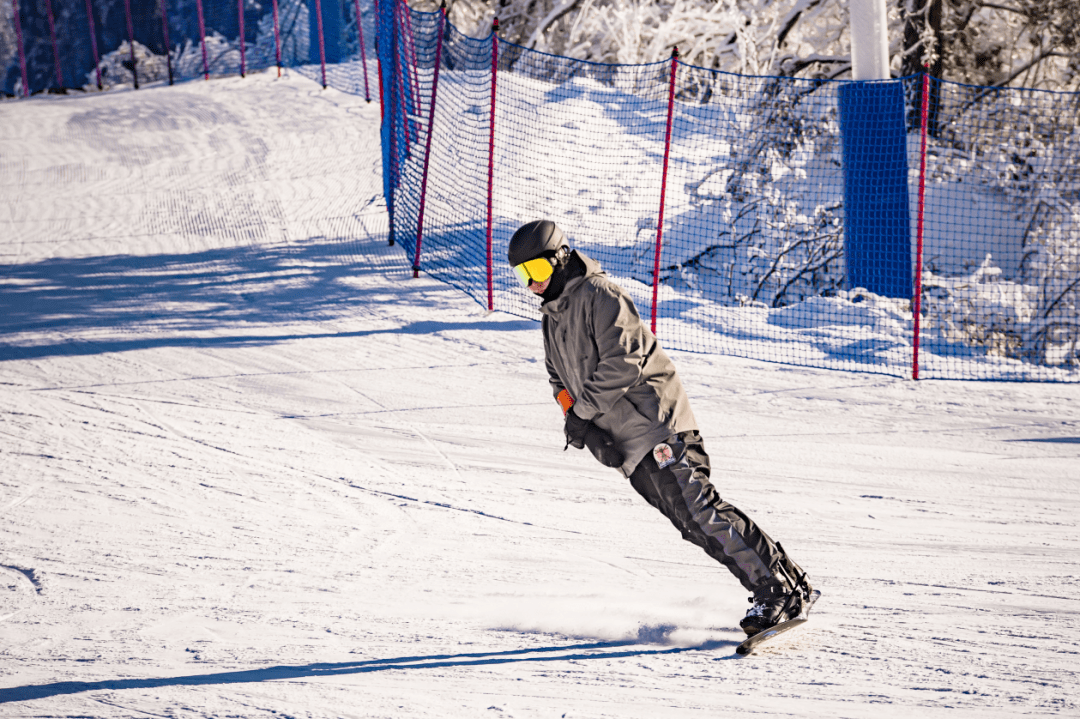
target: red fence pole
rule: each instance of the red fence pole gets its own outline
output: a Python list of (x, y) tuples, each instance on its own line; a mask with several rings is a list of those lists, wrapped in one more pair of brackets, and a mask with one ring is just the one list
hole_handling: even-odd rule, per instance
[(915, 281), (913, 303), (913, 317), (914, 323), (912, 379), (919, 380), (919, 358), (921, 311), (922, 273), (925, 195), (925, 180), (927, 137), (929, 94), (929, 77), (925, 68), (922, 77), (920, 170), (919, 179)]
[(316, 5), (317, 25), (319, 44), (320, 62), (321, 68), (322, 86), (324, 90), (327, 88), (326, 74), (325, 51), (323, 20), (321, 9), (321, 0), (316, 0)]
[[(385, 122), (384, 86), (381, 71), (381, 59), (376, 55), (377, 72), (379, 93), (380, 113), (380, 122)], [(376, 42), (379, 40), (376, 36)]]
[[(390, 47), (381, 49), (390, 63), (387, 79), (391, 86), (385, 89), (384, 99), (390, 99), (390, 108), (382, 104), (380, 109), (383, 116), (383, 122), (389, 125), (390, 165), (389, 192), (386, 198), (389, 218), (389, 233), (388, 244), (392, 247), (395, 243), (396, 214), (395, 209), (397, 184), (399, 179), (399, 168), (398, 157), (399, 151), (395, 120), (399, 117), (398, 106), (402, 108), (401, 116), (404, 116), (403, 101), (395, 91), (402, 88), (400, 63), (398, 5), (396, 0), (384, 0), (390, 2), (390, 12), (391, 26), (388, 35), (385, 39), (390, 41)], [(380, 26), (383, 21), (383, 17), (379, 9)], [(396, 104), (394, 101), (396, 93), (399, 99)], [(379, 87), (383, 87), (381, 74)]]
[(103, 89), (100, 66), (100, 59), (96, 39), (96, 30), (93, 15), (91, 0), (86, 0), (86, 8), (89, 32), (91, 43), (91, 48), (94, 56), (97, 85), (99, 91)]
[(246, 59), (245, 36), (244, 5), (244, 0), (237, 0), (238, 14), (239, 38), (241, 61), (240, 74), (242, 78), (246, 77)]
[(672, 50), (669, 85), (668, 102), (661, 190), (654, 265), (653, 282), (653, 290), (651, 310), (651, 330), (655, 335), (657, 314), (659, 277), (662, 243), (663, 224), (668, 167), (673, 115), (675, 82), (679, 56), (677, 46)]
[(55, 25), (55, 19), (51, 0), (45, 0), (49, 28), (54, 57), (55, 70), (58, 88), (63, 88), (64, 84), (63, 80), (59, 50)]
[(419, 207), (417, 237), (413, 267), (413, 277), (418, 279), (420, 267), (420, 257), (424, 220), (429, 163), (435, 113), (436, 101), (446, 16), (445, 0), (440, 11), (438, 36), (434, 66), (433, 80), (423, 167), (421, 183), (421, 191)]
[(18, 0), (12, 0), (14, 12), (14, 20), (16, 32), (24, 97), (29, 97), (30, 93), (29, 88), (23, 36), (21, 28), (20, 12), (19, 7)]
[(139, 89), (135, 51), (134, 44), (134, 34), (130, 0), (125, 0), (124, 5), (129, 41), (131, 68), (133, 76), (133, 86), (135, 90)]
[(275, 52), (278, 78), (280, 78), (282, 73), (281, 49), (279, 23), (278, 4), (278, 0), (273, 0), (272, 5), (273, 20), (275, 44)]
[(171, 56), (171, 49), (167, 15), (167, 0), (161, 0), (161, 11), (162, 33), (167, 61), (168, 77), (170, 86), (174, 84), (174, 77)]
[(360, 48), (364, 78), (365, 94), (365, 98), (367, 102), (371, 102), (368, 78), (368, 73), (366, 61), (366, 53), (362, 23), (362, 19), (360, 5), (360, 0), (354, 0), (356, 20), (358, 32), (358, 40)]
[(203, 63), (204, 67), (204, 79), (208, 81), (209, 77), (208, 66), (208, 59), (205, 39), (206, 35), (202, 0), (196, 0), (198, 21)]
[(487, 188), (486, 223), (487, 280), (488, 298), (488, 310), (493, 311), (493, 260), (492, 245), (493, 209), (493, 176), (496, 96), (498, 55), (498, 36), (499, 22), (497, 17), (493, 19), (492, 32), (492, 56), (491, 91), (489, 121), (489, 150)]

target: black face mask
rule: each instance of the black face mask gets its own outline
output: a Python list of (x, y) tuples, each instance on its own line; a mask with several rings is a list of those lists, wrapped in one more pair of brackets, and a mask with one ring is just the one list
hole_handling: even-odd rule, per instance
[(544, 304), (558, 298), (564, 290), (566, 285), (571, 279), (584, 275), (586, 270), (584, 263), (576, 253), (572, 252), (560, 259), (556, 265), (549, 284), (546, 290), (541, 296)]

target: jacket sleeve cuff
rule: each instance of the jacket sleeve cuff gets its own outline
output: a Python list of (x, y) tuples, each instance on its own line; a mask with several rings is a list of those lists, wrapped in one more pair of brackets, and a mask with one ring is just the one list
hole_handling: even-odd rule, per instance
[(576, 401), (573, 406), (574, 414), (584, 420), (591, 421), (596, 419), (601, 414), (596, 409), (584, 402), (580, 401)]
[(556, 399), (562, 409), (564, 415), (566, 415), (574, 404), (574, 400), (566, 389), (561, 389), (556, 395)]

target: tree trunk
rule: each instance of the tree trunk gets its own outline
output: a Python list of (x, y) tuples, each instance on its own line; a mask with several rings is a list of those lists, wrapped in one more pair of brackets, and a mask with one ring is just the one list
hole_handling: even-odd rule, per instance
[[(946, 48), (942, 28), (943, 0), (899, 0), (904, 20), (904, 34), (901, 75), (908, 76), (927, 72), (934, 78), (941, 79), (943, 71)], [(940, 84), (932, 79), (929, 84), (928, 133), (937, 137), (939, 124), (938, 119), (940, 104)], [(916, 86), (909, 126), (918, 126), (922, 101), (922, 85), (920, 81)]]

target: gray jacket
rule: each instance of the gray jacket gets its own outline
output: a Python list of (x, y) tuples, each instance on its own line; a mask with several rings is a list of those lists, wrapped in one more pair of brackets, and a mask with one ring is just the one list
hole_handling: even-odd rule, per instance
[(554, 396), (565, 388), (575, 401), (574, 412), (583, 419), (590, 420), (613, 436), (625, 456), (621, 470), (627, 477), (655, 445), (681, 432), (697, 429), (696, 421), (674, 365), (640, 317), (631, 299), (623, 289), (611, 281), (596, 262), (579, 251), (574, 253), (585, 263), (585, 275), (570, 279), (560, 296), (542, 306), (542, 324), (547, 368)]

